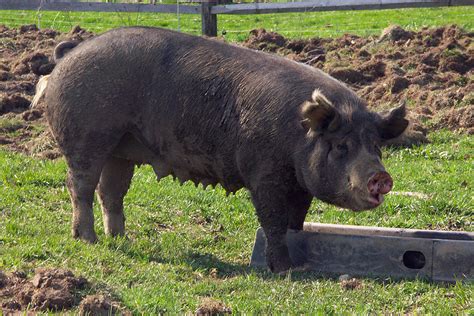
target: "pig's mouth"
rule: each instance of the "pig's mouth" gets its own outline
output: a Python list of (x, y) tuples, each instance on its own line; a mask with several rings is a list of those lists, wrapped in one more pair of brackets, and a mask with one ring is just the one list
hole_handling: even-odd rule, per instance
[(383, 203), (384, 199), (384, 195), (380, 193), (373, 193), (368, 196), (368, 201), (373, 207), (373, 208), (377, 207)]
[(370, 210), (378, 207), (383, 203), (384, 199), (384, 195), (379, 193), (368, 193), (359, 191), (359, 195), (353, 200), (352, 204), (349, 208), (354, 211), (359, 211)]
[(354, 197), (346, 200), (347, 203), (340, 203), (338, 206), (352, 210), (357, 212), (361, 211), (370, 210), (379, 207), (384, 201), (384, 195), (380, 193), (373, 193), (367, 192), (363, 190), (353, 190), (351, 195)]

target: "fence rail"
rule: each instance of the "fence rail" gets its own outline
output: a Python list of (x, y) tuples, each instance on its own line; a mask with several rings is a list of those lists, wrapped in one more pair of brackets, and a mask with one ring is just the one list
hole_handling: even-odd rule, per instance
[[(81, 2), (70, 0), (67, 1), (63, 0), (0, 0), (0, 10), (33, 10), (56, 11), (77, 11), (118, 12), (150, 12), (173, 13), (177, 13), (178, 11), (177, 5), (173, 4), (149, 4), (127, 3), (112, 3), (90, 2)], [(179, 13), (182, 14), (201, 14), (201, 8), (197, 5), (179, 5)]]
[(372, 10), (421, 7), (432, 7), (451, 6), (474, 5), (474, 0), (335, 0), (331, 1), (323, 0), (316, 0), (314, 1), (295, 2), (285, 3), (253, 3), (221, 5), (212, 6), (211, 14), (257, 14), (272, 13), (295, 12), (325, 11), (346, 10)]
[(201, 5), (159, 4), (119, 3), (87, 2), (80, 2), (76, 0), (0, 0), (0, 10), (33, 10), (56, 11), (87, 11), (110, 12), (154, 12), (188, 14), (201, 14), (202, 34), (209, 36), (217, 36), (217, 14), (256, 14), (318, 11), (392, 9), (401, 8), (430, 7), (474, 5), (474, 0), (319, 0), (283, 3), (252, 3), (232, 4), (226, 3), (230, 0), (192, 0), (201, 3)]

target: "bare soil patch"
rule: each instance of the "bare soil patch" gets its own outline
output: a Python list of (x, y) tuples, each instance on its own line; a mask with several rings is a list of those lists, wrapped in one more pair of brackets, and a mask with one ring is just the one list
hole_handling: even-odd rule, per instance
[(27, 310), (31, 312), (48, 311), (55, 311), (53, 312), (65, 311), (79, 306), (79, 313), (82, 315), (99, 315), (130, 314), (119, 305), (119, 304), (101, 295), (92, 295), (82, 298), (81, 291), (88, 285), (88, 281), (84, 278), (75, 276), (71, 271), (60, 269), (46, 269), (40, 268), (35, 271), (35, 275), (29, 279), (25, 273), (19, 272), (14, 272), (8, 275), (0, 271), (0, 312), (6, 315), (17, 314)]
[[(474, 33), (465, 31), (454, 25), (431, 29), (423, 29), (418, 32), (407, 31), (397, 26), (392, 26), (384, 30), (379, 37), (361, 37), (347, 34), (334, 39), (316, 37), (308, 40), (290, 40), (279, 34), (259, 29), (251, 31), (248, 40), (241, 44), (249, 48), (270, 52), (321, 69), (347, 84), (366, 100), (371, 110), (382, 111), (406, 99), (410, 112), (411, 126), (407, 132), (389, 144), (408, 146), (426, 142), (426, 133), (432, 130), (446, 128), (462, 133), (474, 134)], [(64, 40), (82, 41), (95, 35), (76, 26), (68, 34), (46, 29), (39, 30), (35, 25), (26, 25), (19, 28), (10, 28), (0, 25), (0, 136), (0, 146), (39, 157), (53, 159), (61, 155), (50, 136), (41, 106), (30, 110), (29, 105), (35, 93), (35, 86), (41, 75), (50, 74), (55, 65), (52, 55), (55, 45)]]

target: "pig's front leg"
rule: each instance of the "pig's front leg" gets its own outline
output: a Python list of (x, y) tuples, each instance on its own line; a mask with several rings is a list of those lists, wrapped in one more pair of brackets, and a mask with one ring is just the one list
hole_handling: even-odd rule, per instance
[[(297, 193), (293, 190), (288, 190), (288, 186), (284, 185), (279, 185), (274, 182), (272, 183), (262, 183), (251, 191), (252, 199), (260, 223), (265, 233), (267, 241), (266, 254), (267, 265), (273, 273), (279, 273), (289, 270), (292, 266), (286, 241), (286, 236), (287, 228), (301, 229), (304, 218), (311, 202), (311, 197), (306, 194)], [(297, 217), (292, 219), (293, 215)]]

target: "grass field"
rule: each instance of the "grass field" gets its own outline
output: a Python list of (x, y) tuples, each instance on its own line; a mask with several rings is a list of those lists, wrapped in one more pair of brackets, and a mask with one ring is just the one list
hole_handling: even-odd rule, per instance
[[(71, 208), (64, 182), (66, 167), (63, 160), (53, 161), (32, 159), (19, 154), (0, 151), (0, 223), (0, 270), (24, 270), (31, 273), (38, 266), (65, 267), (87, 277), (94, 285), (85, 292), (101, 291), (111, 293), (133, 312), (145, 314), (163, 312), (177, 313), (194, 312), (202, 297), (210, 296), (223, 302), (235, 312), (250, 313), (368, 313), (473, 314), (474, 284), (441, 285), (418, 281), (379, 281), (363, 279), (363, 288), (351, 291), (342, 289), (337, 281), (305, 273), (297, 273), (284, 277), (276, 276), (264, 271), (247, 268), (254, 236), (258, 224), (247, 191), (241, 190), (234, 196), (227, 197), (221, 188), (204, 190), (187, 183), (181, 187), (169, 177), (157, 183), (150, 167), (142, 167), (136, 170), (132, 187), (126, 198), (127, 234), (129, 239), (113, 239), (104, 237), (99, 207), (95, 207), (96, 228), (99, 234), (99, 243), (92, 246), (70, 238), (70, 222)], [(385, 205), (374, 211), (355, 214), (315, 201), (306, 220), (315, 222), (473, 231), (474, 136), (457, 136), (449, 132), (431, 133), (432, 144), (410, 149), (389, 149), (384, 151), (386, 166), (395, 179), (395, 190), (420, 192), (430, 195), (429, 199), (389, 195)]]
[[(224, 37), (230, 41), (240, 41), (246, 38), (250, 30), (257, 28), (263, 28), (278, 32), (288, 37), (333, 37), (348, 33), (360, 35), (379, 34), (382, 29), (392, 24), (399, 24), (405, 28), (414, 30), (426, 26), (438, 26), (456, 23), (462, 27), (470, 30), (474, 28), (474, 6), (464, 7), (430, 8), (405, 9), (374, 11), (349, 11), (277, 14), (251, 15), (218, 15), (218, 34), (225, 33)], [(178, 20), (176, 14), (122, 13), (59, 12), (13, 11), (0, 11), (0, 24), (15, 26), (35, 23), (44, 28), (52, 28), (68, 32), (73, 26), (78, 24), (90, 31), (97, 32), (102, 32), (115, 27), (137, 25), (157, 26), (174, 29), (178, 29)], [(201, 19), (199, 15), (181, 15), (179, 23), (181, 31), (199, 35), (201, 31)]]
[[(248, 193), (243, 189), (228, 198), (221, 188), (203, 190), (187, 182), (183, 187), (169, 177), (157, 183), (150, 167), (136, 168), (132, 187), (126, 197), (127, 238), (105, 238), (99, 207), (94, 208), (99, 243), (90, 245), (72, 239), (70, 235), (71, 207), (64, 182), (66, 167), (64, 160), (41, 160), (0, 149), (0, 271), (24, 270), (31, 275), (36, 267), (68, 268), (93, 282), (83, 293), (109, 292), (135, 314), (173, 314), (194, 313), (203, 297), (212, 297), (222, 302), (238, 314), (405, 314), (474, 315), (474, 284), (434, 284), (422, 281), (402, 281), (363, 279), (361, 289), (347, 290), (342, 288), (337, 280), (322, 278), (310, 273), (297, 273), (281, 276), (248, 267), (254, 236), (258, 224)], [(374, 211), (358, 213), (344, 211), (315, 200), (312, 205), (307, 220), (315, 222), (409, 228), (474, 231), (474, 137), (441, 131), (429, 134), (432, 144), (408, 149), (384, 149), (385, 164), (395, 180), (395, 191), (423, 192), (429, 198), (419, 198), (400, 195), (388, 195), (383, 206)], [(237, 41), (245, 39), (251, 29), (261, 27), (279, 32), (290, 37), (335, 37), (347, 32), (360, 35), (377, 34), (388, 25), (395, 23), (410, 29), (456, 23), (469, 30), (474, 30), (474, 6), (437, 9), (418, 9), (238, 16), (219, 16), (219, 31), (226, 30), (226, 40)], [(76, 24), (95, 32), (101, 32), (113, 27), (125, 25), (152, 25), (177, 29), (176, 15), (164, 14), (73, 13), (0, 11), (0, 24), (15, 26), (40, 22), (41, 26), (67, 31)], [(196, 34), (200, 32), (200, 16), (182, 15), (180, 22), (181, 30)], [(0, 118), (0, 129), (6, 131), (14, 122)]]

